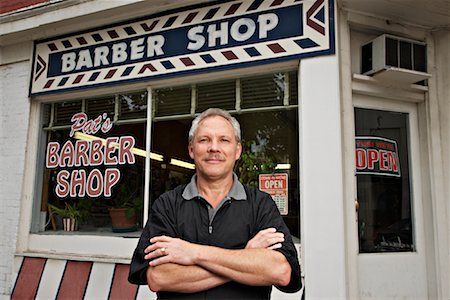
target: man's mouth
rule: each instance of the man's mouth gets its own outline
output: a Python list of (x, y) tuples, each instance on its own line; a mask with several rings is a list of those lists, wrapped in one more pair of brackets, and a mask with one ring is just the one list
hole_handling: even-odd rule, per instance
[(206, 158), (205, 161), (208, 162), (220, 162), (224, 161), (224, 159), (216, 157), (209, 157), (211, 158)]

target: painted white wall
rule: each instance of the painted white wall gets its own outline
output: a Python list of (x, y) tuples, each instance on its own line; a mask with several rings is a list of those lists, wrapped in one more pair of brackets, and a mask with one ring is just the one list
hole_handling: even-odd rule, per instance
[(450, 30), (442, 30), (433, 32), (434, 48), (434, 67), (433, 71), (436, 78), (433, 82), (434, 85), (429, 87), (435, 92), (429, 96), (431, 97), (428, 106), (430, 141), (430, 150), (431, 154), (430, 162), (433, 174), (432, 179), (432, 186), (434, 198), (435, 230), (435, 238), (437, 242), (436, 252), (437, 262), (438, 294), (441, 298), (446, 298), (450, 297), (450, 256), (449, 252), (450, 246), (450, 173), (450, 89), (449, 81), (450, 75)]
[(301, 223), (301, 230), (305, 279), (306, 299), (326, 298), (339, 299), (347, 299), (346, 280), (344, 213), (343, 209), (344, 205), (342, 179), (343, 170), (342, 165), (341, 119), (339, 71), (339, 64), (337, 56), (322, 57), (302, 60), (300, 66), (299, 82), (300, 98), (300, 125)]
[(0, 215), (0, 234), (2, 242), (0, 244), (0, 296), (10, 294), (12, 286), (13, 260), (15, 250), (20, 210), (20, 203), (24, 170), (25, 149), (27, 140), (28, 120), (29, 111), (28, 88), (30, 69), (30, 65), (29, 61), (6, 64), (0, 64), (0, 167), (0, 200), (1, 204)]

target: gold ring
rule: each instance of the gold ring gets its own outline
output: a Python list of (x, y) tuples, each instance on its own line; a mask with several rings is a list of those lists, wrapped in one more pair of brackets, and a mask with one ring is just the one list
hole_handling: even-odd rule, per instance
[(163, 255), (164, 254), (165, 256), (166, 252), (166, 248), (164, 247), (162, 248), (160, 248), (160, 249)]

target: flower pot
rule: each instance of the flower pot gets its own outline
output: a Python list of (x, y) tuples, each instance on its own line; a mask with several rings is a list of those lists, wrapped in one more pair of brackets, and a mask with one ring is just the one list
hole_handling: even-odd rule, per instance
[(63, 218), (63, 230), (66, 231), (76, 231), (78, 226), (77, 220), (74, 218)]
[(127, 216), (126, 211), (127, 213), (127, 208), (110, 208), (109, 210), (110, 218), (111, 216), (112, 231), (120, 233), (136, 231), (137, 229), (137, 225), (136, 227), (137, 220), (136, 215), (132, 215), (129, 219)]

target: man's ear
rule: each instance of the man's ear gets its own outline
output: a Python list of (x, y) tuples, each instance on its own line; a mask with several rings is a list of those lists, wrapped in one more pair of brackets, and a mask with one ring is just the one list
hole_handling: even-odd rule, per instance
[(241, 143), (237, 143), (237, 147), (236, 156), (235, 160), (238, 160), (240, 157), (242, 153), (242, 145)]
[(188, 150), (190, 158), (194, 160), (194, 158), (193, 147), (191, 143), (189, 143), (188, 146)]

